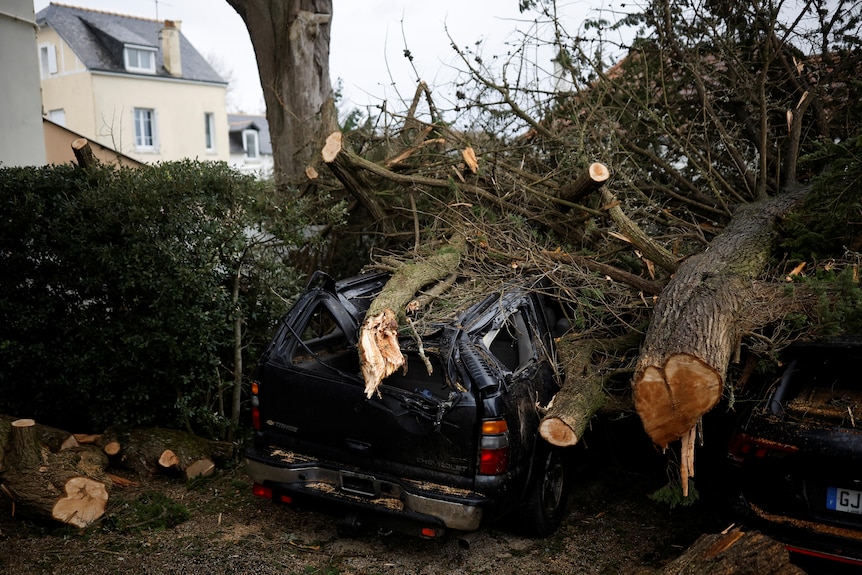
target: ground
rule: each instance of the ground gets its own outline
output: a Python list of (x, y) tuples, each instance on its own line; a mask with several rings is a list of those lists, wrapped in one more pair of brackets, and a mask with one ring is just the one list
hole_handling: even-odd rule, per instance
[(494, 525), (464, 538), (454, 534), (439, 541), (426, 541), (395, 534), (365, 533), (353, 538), (340, 535), (336, 518), (309, 512), (300, 512), (252, 497), (250, 483), (241, 468), (221, 470), (214, 476), (189, 484), (167, 477), (140, 478), (140, 485), (114, 490), (107, 514), (99, 524), (84, 531), (35, 523), (12, 515), (11, 505), (4, 499), (0, 507), (0, 573), (11, 575), (63, 574), (72, 575), (207, 573), (304, 575), (369, 574), (571, 574), (575, 573), (645, 575), (656, 574), (664, 564), (681, 554), (701, 533), (718, 531), (727, 525), (704, 503), (672, 509), (647, 497), (666, 480), (661, 454), (649, 452), (633, 456), (631, 450), (613, 450), (613, 443), (626, 441), (627, 435), (605, 437), (580, 453), (572, 468), (576, 476), (565, 520), (558, 533), (544, 540), (518, 537), (506, 524)]

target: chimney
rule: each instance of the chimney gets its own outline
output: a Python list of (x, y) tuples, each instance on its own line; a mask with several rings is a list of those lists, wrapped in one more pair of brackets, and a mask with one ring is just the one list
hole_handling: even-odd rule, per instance
[(182, 69), (180, 51), (180, 31), (181, 21), (165, 20), (164, 25), (160, 32), (161, 48), (163, 56), (164, 67), (170, 75), (177, 77), (182, 76)]

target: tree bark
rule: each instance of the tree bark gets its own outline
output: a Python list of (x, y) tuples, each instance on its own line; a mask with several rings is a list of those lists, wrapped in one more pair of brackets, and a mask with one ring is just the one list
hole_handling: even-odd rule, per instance
[(225, 466), (233, 457), (235, 451), (231, 443), (207, 440), (178, 430), (158, 428), (121, 430), (112, 429), (105, 432), (104, 438), (111, 442), (116, 442), (122, 446), (122, 454), (115, 463), (143, 476), (163, 473), (180, 474), (189, 480), (204, 472), (209, 475), (217, 465)]
[(347, 146), (343, 135), (339, 130), (329, 135), (321, 152), (322, 160), (350, 194), (368, 210), (374, 220), (383, 226), (384, 230), (389, 231), (390, 225), (385, 211), (375, 197), (371, 187), (360, 172), (352, 166), (356, 163), (351, 161), (351, 156), (356, 156)]
[(107, 464), (107, 458), (98, 450), (86, 447), (72, 448), (53, 453), (38, 443), (35, 422), (29, 418), (12, 422), (0, 477), (0, 492), (12, 500), (14, 510), (36, 517), (40, 517), (83, 528), (89, 526), (104, 514), (111, 484), (104, 471)]
[(457, 270), (464, 247), (463, 239), (459, 238), (454, 240), (447, 246), (425, 260), (403, 264), (392, 276), (379, 294), (370, 305), (361, 327), (358, 346), (359, 350), (360, 365), (365, 383), (365, 392), (367, 397), (372, 397), (383, 380), (404, 364), (397, 337), (398, 325), (405, 320), (407, 306), (413, 300), (416, 293), (424, 286), (449, 276)]
[(89, 141), (85, 138), (79, 138), (70, 143), (77, 162), (80, 167), (85, 169), (89, 169), (97, 165), (98, 161), (90, 145)]
[(326, 135), (338, 127), (329, 70), (330, 30), (333, 12), (331, 0), (227, 0), (246, 24), (255, 51), (266, 107), (266, 114), (272, 140), (275, 178), (279, 185), (297, 184), (306, 180), (306, 168), (313, 163)]
[(694, 431), (700, 420), (720, 399), (730, 358), (742, 335), (759, 324), (762, 318), (773, 316), (751, 304), (755, 301), (754, 281), (765, 265), (771, 252), (774, 221), (804, 197), (808, 189), (799, 189), (768, 200), (741, 207), (725, 230), (713, 240), (708, 249), (683, 261), (670, 282), (660, 295), (641, 350), (632, 384), (635, 405), (647, 433), (658, 446), (665, 448), (672, 441), (683, 438), (682, 475), (683, 492), (687, 495), (687, 479), (693, 472)]
[(559, 193), (559, 198), (566, 201), (575, 203), (580, 201), (603, 186), (610, 179), (610, 172), (604, 164), (597, 162), (591, 164), (568, 186), (561, 189)]
[(632, 332), (630, 334), (612, 339), (579, 339), (572, 337), (563, 337), (558, 342), (557, 351), (565, 373), (564, 387), (555, 395), (539, 425), (540, 436), (553, 445), (563, 447), (576, 445), (582, 437), (593, 415), (604, 407), (606, 400), (600, 361), (596, 361), (596, 353), (611, 354), (620, 354), (637, 346), (641, 338), (640, 333)]

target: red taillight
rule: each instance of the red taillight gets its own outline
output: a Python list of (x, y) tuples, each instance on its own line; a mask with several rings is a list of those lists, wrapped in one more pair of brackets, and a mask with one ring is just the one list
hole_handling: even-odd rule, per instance
[(480, 458), (479, 473), (485, 475), (498, 475), (506, 472), (508, 467), (509, 447), (495, 449), (482, 449), (480, 452)]
[(748, 458), (763, 459), (772, 455), (785, 455), (797, 452), (799, 447), (762, 438), (756, 438), (743, 434), (736, 434), (731, 440), (729, 446), (729, 455), (735, 462), (740, 463)]
[(265, 486), (257, 483), (254, 483), (252, 487), (253, 495), (259, 497), (268, 499), (272, 499), (272, 492), (271, 488)]
[(261, 427), (261, 421), (259, 405), (259, 383), (254, 380), (251, 384), (251, 391), (252, 395), (251, 400), (251, 420), (253, 430), (260, 431)]
[(479, 461), (479, 474), (488, 475), (499, 475), (505, 473), (508, 468), (509, 451), (508, 428), (505, 419), (494, 419), (482, 421), (480, 442)]
[(440, 534), (436, 528), (428, 527), (423, 527), (420, 531), (420, 537), (427, 539), (431, 539), (435, 538)]

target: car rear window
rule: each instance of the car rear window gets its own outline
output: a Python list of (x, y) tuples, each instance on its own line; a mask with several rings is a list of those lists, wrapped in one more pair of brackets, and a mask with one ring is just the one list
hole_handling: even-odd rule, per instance
[(784, 403), (784, 410), (789, 416), (799, 419), (812, 419), (827, 420), (840, 425), (849, 422), (855, 425), (855, 420), (862, 407), (862, 384), (857, 373), (862, 353), (824, 353), (801, 356), (789, 366), (790, 385)]

